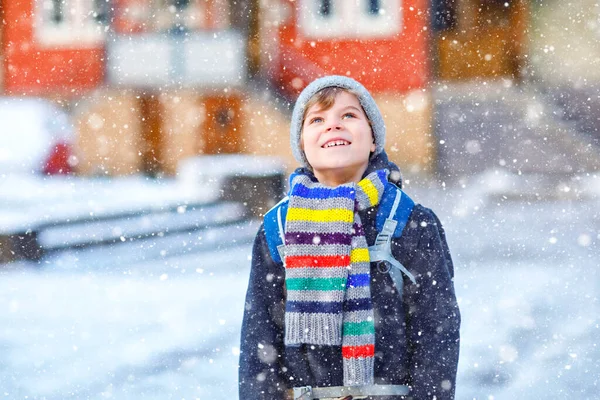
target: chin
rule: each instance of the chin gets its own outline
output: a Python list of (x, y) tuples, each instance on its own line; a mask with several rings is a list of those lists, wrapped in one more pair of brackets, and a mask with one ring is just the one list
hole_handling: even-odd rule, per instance
[(340, 170), (338, 171), (358, 170), (365, 167), (361, 164), (359, 165), (353, 163), (343, 162), (328, 162), (330, 163), (322, 164), (316, 168), (325, 171), (333, 171)]
[(317, 166), (317, 169), (324, 170), (335, 170), (353, 168), (352, 164), (350, 164), (342, 162), (328, 162)]

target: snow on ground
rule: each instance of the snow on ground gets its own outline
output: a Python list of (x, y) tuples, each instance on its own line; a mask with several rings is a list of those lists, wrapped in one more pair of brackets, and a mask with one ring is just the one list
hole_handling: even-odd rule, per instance
[(70, 219), (108, 216), (120, 213), (142, 210), (158, 210), (189, 203), (207, 203), (218, 199), (219, 190), (215, 182), (206, 181), (199, 185), (194, 185), (187, 182), (172, 180), (156, 180), (140, 176), (123, 177), (118, 179), (104, 178), (91, 179), (65, 176), (42, 177), (31, 175), (10, 175), (0, 174), (0, 233), (7, 233), (20, 230), (21, 228)]
[[(0, 269), (0, 396), (9, 399), (237, 399), (236, 385), (239, 330), (249, 269), (250, 245), (245, 244), (168, 256), (157, 252), (151, 258), (111, 264), (112, 248), (99, 249), (97, 259), (90, 253), (67, 253), (44, 260), (41, 265), (13, 264)], [(502, 176), (492, 172), (452, 185), (416, 179), (406, 185), (407, 192), (418, 201), (434, 209), (445, 225), (456, 268), (455, 282), (463, 319), (461, 356), (457, 389), (457, 399), (598, 399), (600, 370), (599, 275), (600, 221), (599, 178), (591, 175), (576, 181), (572, 190), (551, 185), (522, 192), (530, 183), (528, 177)]]
[(0, 276), (0, 345), (3, 349), (0, 355), (0, 396), (11, 399), (39, 398), (48, 399), (171, 399), (228, 399), (235, 393), (240, 320), (242, 315), (250, 252), (249, 244), (231, 249), (183, 256), (99, 270), (62, 268), (45, 264), (41, 269), (17, 268), (4, 271)]
[(445, 226), (456, 269), (455, 283), (463, 320), (461, 332), (461, 353), (457, 391), (457, 399), (600, 399), (600, 393), (600, 283), (598, 270), (600, 249), (600, 218), (598, 190), (599, 176), (587, 176), (574, 180), (571, 186), (578, 189), (568, 191), (560, 180), (526, 191), (529, 178), (488, 172), (453, 188), (440, 191), (433, 188), (406, 188), (423, 203), (432, 207), (440, 216)]

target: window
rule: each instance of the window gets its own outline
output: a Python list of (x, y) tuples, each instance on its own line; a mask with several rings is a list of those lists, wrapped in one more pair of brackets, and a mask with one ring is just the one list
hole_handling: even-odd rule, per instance
[(183, 10), (190, 6), (190, 0), (170, 0), (169, 2), (178, 10)]
[(401, 0), (299, 0), (299, 8), (298, 25), (305, 36), (309, 38), (367, 38), (388, 37), (400, 32), (402, 25), (402, 5)]
[(52, 3), (50, 4), (51, 8), (50, 15), (50, 20), (55, 23), (58, 24), (62, 23), (64, 19), (64, 12), (62, 0), (52, 0)]
[(321, 16), (328, 17), (331, 15), (331, 9), (332, 3), (331, 5), (331, 0), (321, 0), (320, 2), (319, 13)]
[(431, 6), (432, 14), (432, 26), (435, 31), (442, 31), (456, 28), (457, 22), (457, 0), (432, 0)]
[(110, 21), (109, 20), (109, 0), (94, 0), (94, 18), (97, 23), (104, 25), (108, 25)]
[(229, 0), (153, 0), (151, 16), (148, 20), (147, 24), (153, 31), (162, 32), (182, 33), (194, 31), (221, 29), (226, 29), (230, 27), (230, 13)]
[(36, 23), (35, 32), (36, 40), (41, 46), (77, 47), (96, 46), (103, 41), (105, 33), (105, 27), (109, 19), (109, 9), (108, 0), (36, 0)]
[(368, 13), (372, 15), (378, 15), (380, 11), (380, 1), (378, 0), (369, 0), (368, 3)]

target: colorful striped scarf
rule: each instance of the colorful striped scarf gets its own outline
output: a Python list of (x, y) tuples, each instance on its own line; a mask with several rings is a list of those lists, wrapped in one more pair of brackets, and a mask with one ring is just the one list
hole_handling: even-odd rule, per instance
[(341, 346), (345, 386), (373, 384), (375, 332), (370, 289), (370, 261), (367, 243), (358, 211), (378, 205), (387, 181), (387, 170), (380, 170), (370, 174), (358, 183), (351, 183), (332, 188), (313, 181), (305, 174), (292, 175), (285, 231), (285, 259), (287, 295), (285, 318), (285, 345), (307, 344)]

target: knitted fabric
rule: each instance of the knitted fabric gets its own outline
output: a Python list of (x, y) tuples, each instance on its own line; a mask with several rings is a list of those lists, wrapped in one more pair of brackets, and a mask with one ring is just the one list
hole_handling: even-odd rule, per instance
[(370, 258), (363, 228), (358, 211), (375, 206), (379, 203), (387, 181), (387, 170), (378, 170), (370, 174), (358, 183), (349, 183), (333, 188), (312, 181), (309, 176), (302, 174), (292, 175), (285, 229), (285, 260), (287, 293), (285, 319), (285, 345), (307, 344), (341, 346), (344, 374), (344, 386), (373, 384), (375, 331), (370, 289)]

